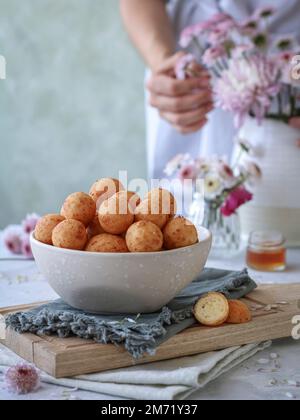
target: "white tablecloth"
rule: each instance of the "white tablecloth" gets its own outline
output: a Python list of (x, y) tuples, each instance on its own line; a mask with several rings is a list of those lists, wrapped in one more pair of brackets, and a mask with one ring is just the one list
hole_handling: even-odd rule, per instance
[[(295, 398), (300, 399), (300, 389), (288, 381), (300, 382), (300, 369), (299, 364), (300, 342), (292, 339), (276, 341), (271, 349), (263, 353), (242, 365), (211, 384), (203, 390), (195, 393), (191, 398), (199, 400), (206, 399), (288, 399)], [(8, 306), (52, 299), (57, 297), (50, 287), (38, 273), (34, 262), (26, 261), (4, 261), (0, 259), (0, 307)], [(287, 272), (273, 274), (250, 272), (254, 279), (259, 283), (291, 283), (300, 282), (300, 250), (289, 250), (288, 259), (289, 266)], [(36, 394), (18, 398), (22, 399), (79, 399), (106, 400), (113, 399), (108, 396), (78, 391), (68, 391), (64, 388), (44, 384)], [(229, 260), (209, 260), (209, 266), (218, 268), (239, 269), (244, 268), (244, 252)], [(275, 372), (258, 364), (259, 359), (269, 358), (271, 352), (280, 355), (280, 368)], [(4, 386), (3, 379), (0, 375), (0, 399), (16, 399), (16, 397), (8, 394)], [(9, 257), (0, 244), (0, 258)]]

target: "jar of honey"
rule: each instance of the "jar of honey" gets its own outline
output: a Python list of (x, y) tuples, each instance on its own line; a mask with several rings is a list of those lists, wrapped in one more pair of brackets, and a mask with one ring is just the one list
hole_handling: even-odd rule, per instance
[(271, 272), (284, 271), (286, 268), (286, 241), (282, 234), (278, 232), (268, 231), (256, 231), (250, 235), (247, 253), (247, 265), (251, 268), (260, 271)]

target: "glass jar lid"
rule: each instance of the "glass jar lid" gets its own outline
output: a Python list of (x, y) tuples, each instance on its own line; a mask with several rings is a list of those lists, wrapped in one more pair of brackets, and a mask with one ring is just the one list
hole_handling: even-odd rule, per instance
[(282, 233), (281, 233), (277, 231), (255, 231), (250, 234), (249, 242), (249, 246), (252, 247), (260, 248), (265, 249), (270, 249), (277, 248), (285, 246), (286, 241)]

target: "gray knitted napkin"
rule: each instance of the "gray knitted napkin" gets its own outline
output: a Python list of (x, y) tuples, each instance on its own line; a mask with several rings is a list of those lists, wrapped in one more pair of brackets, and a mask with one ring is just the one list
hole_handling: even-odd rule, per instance
[(40, 335), (50, 335), (55, 334), (62, 338), (76, 336), (86, 339), (92, 339), (99, 343), (111, 343), (124, 345), (127, 351), (136, 359), (146, 353), (153, 355), (160, 344), (181, 331), (193, 325), (195, 321), (192, 311), (195, 302), (205, 293), (215, 291), (223, 293), (230, 299), (238, 299), (248, 294), (257, 287), (256, 283), (250, 278), (246, 269), (240, 272), (234, 272), (212, 269), (206, 269), (201, 275), (165, 307), (158, 312), (150, 314), (139, 314), (135, 317), (124, 314), (114, 315), (93, 315), (73, 308), (66, 304), (61, 299), (28, 311), (9, 315), (6, 319), (6, 326), (12, 328), (19, 333), (24, 333), (28, 332)]

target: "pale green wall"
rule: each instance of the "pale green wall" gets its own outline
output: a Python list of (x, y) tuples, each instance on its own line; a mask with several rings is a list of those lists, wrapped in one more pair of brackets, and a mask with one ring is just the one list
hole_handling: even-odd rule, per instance
[(0, 0), (0, 53), (7, 59), (7, 81), (0, 81), (0, 228), (6, 224), (19, 221), (27, 211), (47, 212), (56, 210), (68, 192), (87, 189), (93, 180), (105, 175), (117, 175), (119, 169), (128, 169), (130, 177), (146, 176), (143, 95), (143, 65), (130, 44), (120, 22), (118, 0)]

